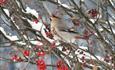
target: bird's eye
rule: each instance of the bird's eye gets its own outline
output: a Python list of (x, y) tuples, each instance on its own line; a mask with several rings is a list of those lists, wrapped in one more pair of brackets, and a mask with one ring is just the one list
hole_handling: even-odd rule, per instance
[(59, 17), (53, 14), (52, 17), (55, 18), (59, 18)]
[(50, 21), (52, 21), (51, 17), (50, 19), (49, 17)]

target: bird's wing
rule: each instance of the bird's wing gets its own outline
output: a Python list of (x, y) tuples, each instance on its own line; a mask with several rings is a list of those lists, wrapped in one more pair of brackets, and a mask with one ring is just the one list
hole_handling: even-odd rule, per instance
[(59, 30), (54, 31), (56, 32), (54, 36), (56, 38), (54, 39), (62, 40), (66, 42), (73, 42), (77, 39), (74, 38), (79, 35), (78, 33), (65, 31), (63, 30), (61, 31)]
[(75, 37), (79, 34), (75, 33), (72, 33), (61, 31), (57, 34), (59, 34), (59, 36), (61, 36), (64, 40), (68, 42), (72, 42), (76, 40)]
[(79, 34), (78, 33), (75, 29), (71, 28), (70, 29), (62, 30), (59, 31), (67, 32), (71, 34), (71, 33), (75, 34)]

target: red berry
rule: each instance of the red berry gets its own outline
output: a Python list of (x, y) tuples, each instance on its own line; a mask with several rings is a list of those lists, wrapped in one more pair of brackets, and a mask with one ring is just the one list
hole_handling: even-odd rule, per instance
[(28, 57), (30, 55), (30, 51), (28, 50), (24, 50), (23, 53), (24, 56)]
[(89, 9), (88, 15), (89, 13), (91, 17), (94, 18), (97, 16), (98, 12), (96, 9), (91, 9), (90, 11)]
[(38, 19), (34, 19), (34, 21), (36, 24), (40, 21)]
[(38, 70), (46, 70), (46, 65), (44, 60), (40, 59), (41, 60), (37, 60), (37, 64)]
[(17, 61), (18, 56), (17, 55), (13, 55), (11, 58), (12, 61)]
[(69, 70), (67, 66), (65, 64), (62, 66), (62, 70)]
[(51, 32), (46, 32), (47, 37), (51, 35)]
[(57, 61), (57, 70), (69, 70), (67, 66), (64, 64), (62, 60), (58, 60), (60, 61)]
[(57, 66), (58, 68), (62, 66), (61, 65), (64, 63), (60, 60), (58, 61), (57, 62)]
[(37, 55), (40, 56), (45, 56), (45, 52), (41, 51), (42, 52), (37, 52)]
[(53, 39), (53, 37), (52, 33), (48, 31), (45, 29), (44, 28), (45, 33), (48, 38)]

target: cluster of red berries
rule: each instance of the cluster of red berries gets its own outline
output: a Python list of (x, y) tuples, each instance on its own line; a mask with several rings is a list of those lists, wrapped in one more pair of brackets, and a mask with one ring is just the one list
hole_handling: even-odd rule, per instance
[[(42, 59), (38, 59), (37, 58), (36, 63), (38, 70), (46, 70), (46, 66), (47, 68), (45, 61)], [(66, 66), (62, 60), (58, 60), (56, 63), (57, 70), (69, 70), (67, 64)], [(12, 61), (19, 62), (23, 61), (24, 60), (20, 57), (16, 55), (13, 55), (11, 58)], [(29, 50), (25, 50), (24, 52), (23, 50), (23, 54), (25, 57), (29, 57), (30, 53), (30, 51)], [(44, 56), (46, 54), (43, 52), (38, 52), (37, 55), (40, 56)]]
[(69, 70), (67, 66), (66, 66), (62, 60), (57, 61), (57, 65), (56, 63), (57, 67), (57, 70)]
[(12, 61), (19, 62), (23, 61), (24, 60), (20, 57), (16, 55), (13, 55), (11, 58)]
[(46, 29), (44, 29), (45, 33), (48, 38), (53, 39), (53, 36), (51, 32)]
[(46, 70), (46, 64), (44, 60), (43, 59), (39, 59), (35, 62), (37, 63), (38, 70)]
[(88, 15), (89, 13), (92, 18), (98, 17), (96, 16), (100, 13), (95, 9), (92, 9), (88, 11)]

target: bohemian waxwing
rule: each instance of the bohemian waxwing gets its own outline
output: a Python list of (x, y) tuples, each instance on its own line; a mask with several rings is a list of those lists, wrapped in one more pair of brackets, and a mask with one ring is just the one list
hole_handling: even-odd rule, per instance
[(75, 37), (79, 35), (77, 34), (79, 33), (75, 32), (76, 31), (72, 28), (68, 28), (68, 26), (66, 24), (61, 18), (54, 15), (52, 16), (51, 17), (51, 32), (54, 36), (54, 39), (58, 40), (62, 40), (67, 42), (71, 42), (75, 41)]

